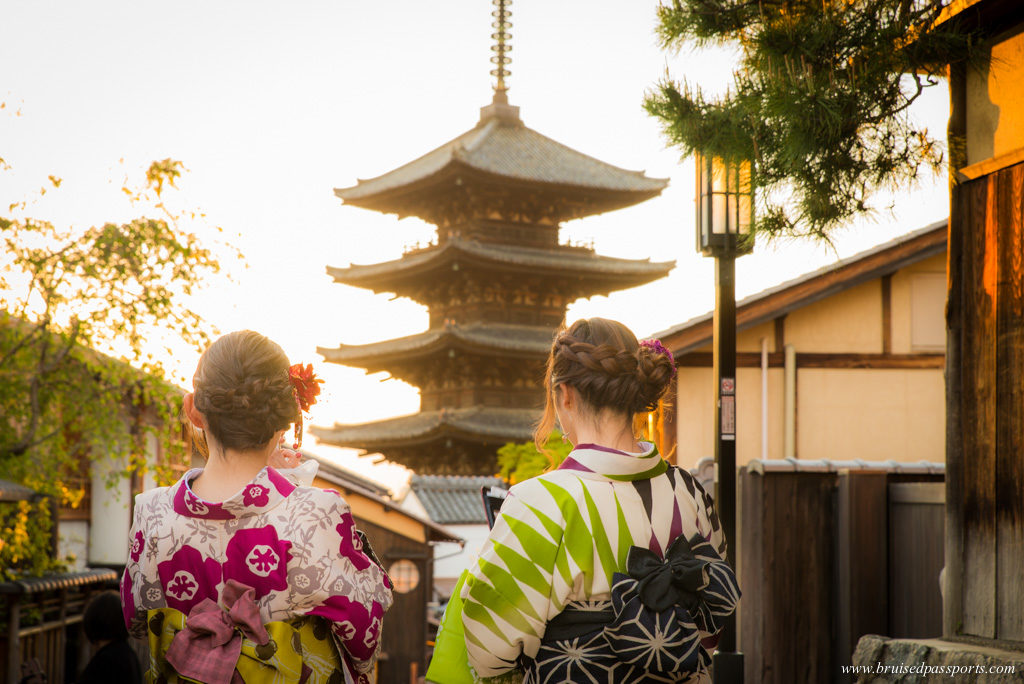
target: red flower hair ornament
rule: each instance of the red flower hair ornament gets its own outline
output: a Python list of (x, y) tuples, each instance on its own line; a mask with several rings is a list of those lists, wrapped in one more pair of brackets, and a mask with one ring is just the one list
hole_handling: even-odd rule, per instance
[(324, 381), (315, 375), (311, 364), (294, 364), (289, 369), (289, 379), (293, 387), (293, 393), (300, 412), (299, 418), (295, 425), (295, 439), (294, 448), (298, 449), (301, 444), (302, 422), (302, 413), (307, 412), (316, 402), (321, 390), (320, 385)]

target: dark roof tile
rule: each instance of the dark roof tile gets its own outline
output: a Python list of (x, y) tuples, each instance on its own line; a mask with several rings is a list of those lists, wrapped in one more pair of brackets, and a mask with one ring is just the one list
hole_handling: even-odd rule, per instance
[(430, 518), (439, 524), (472, 524), (485, 523), (486, 519), (481, 496), (481, 487), (506, 487), (501, 478), (491, 477), (422, 475), (414, 475), (411, 480), (410, 487), (425, 508)]

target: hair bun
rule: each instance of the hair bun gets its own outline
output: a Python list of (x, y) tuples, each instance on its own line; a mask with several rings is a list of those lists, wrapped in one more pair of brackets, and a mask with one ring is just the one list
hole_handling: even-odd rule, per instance
[(288, 371), (288, 360), (279, 346), (263, 336), (251, 331), (241, 331), (221, 337), (203, 354), (194, 380), (196, 408), (206, 416), (210, 433), (225, 447), (243, 450), (261, 447), (267, 444), (278, 431), (284, 430), (299, 418), (299, 412)]
[(655, 341), (658, 346), (641, 343), (637, 351), (637, 376), (640, 386), (639, 398), (642, 406), (636, 412), (654, 410), (661, 399), (667, 391), (676, 373), (674, 361), (671, 352), (664, 348), (659, 342)]
[(534, 431), (534, 442), (542, 451), (557, 417), (554, 402), (554, 389), (560, 385), (571, 386), (580, 396), (587, 408), (595, 410), (610, 409), (615, 412), (628, 415), (630, 420), (638, 413), (654, 410), (666, 392), (676, 370), (670, 353), (657, 341), (638, 342), (636, 336), (621, 322), (601, 318), (579, 319), (554, 337), (545, 375), (546, 402), (544, 415)]

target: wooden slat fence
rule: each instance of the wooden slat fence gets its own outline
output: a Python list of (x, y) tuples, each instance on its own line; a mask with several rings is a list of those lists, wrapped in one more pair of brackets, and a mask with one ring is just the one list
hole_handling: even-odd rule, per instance
[(939, 575), (943, 562), (944, 486), (941, 475), (877, 471), (770, 471), (742, 468), (739, 480), (739, 575), (742, 594), (739, 615), (739, 645), (745, 659), (745, 681), (749, 684), (788, 684), (850, 681), (842, 677), (840, 665), (849, 664), (857, 641), (866, 632), (895, 636), (934, 637), (942, 635), (942, 617)]
[(36, 659), (50, 684), (76, 681), (79, 667), (85, 665), (88, 645), (81, 633), (80, 624), (86, 603), (93, 593), (115, 587), (118, 577), (112, 570), (89, 570), (0, 584), (0, 684), (15, 684), (21, 677), (21, 664)]

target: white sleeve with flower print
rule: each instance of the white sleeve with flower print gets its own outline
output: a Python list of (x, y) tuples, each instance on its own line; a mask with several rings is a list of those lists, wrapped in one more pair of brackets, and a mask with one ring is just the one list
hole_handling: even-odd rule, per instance
[(331, 622), (337, 642), (350, 656), (358, 671), (363, 672), (369, 669), (379, 647), (384, 613), (392, 604), (392, 584), (383, 569), (365, 552), (349, 507), (340, 494), (332, 491), (312, 490), (320, 498), (325, 498), (324, 505), (330, 512), (298, 534), (305, 539), (292, 547), (296, 562), (289, 574), (289, 583), (296, 594), (308, 591), (296, 604), (296, 608), (306, 614), (320, 616)]

